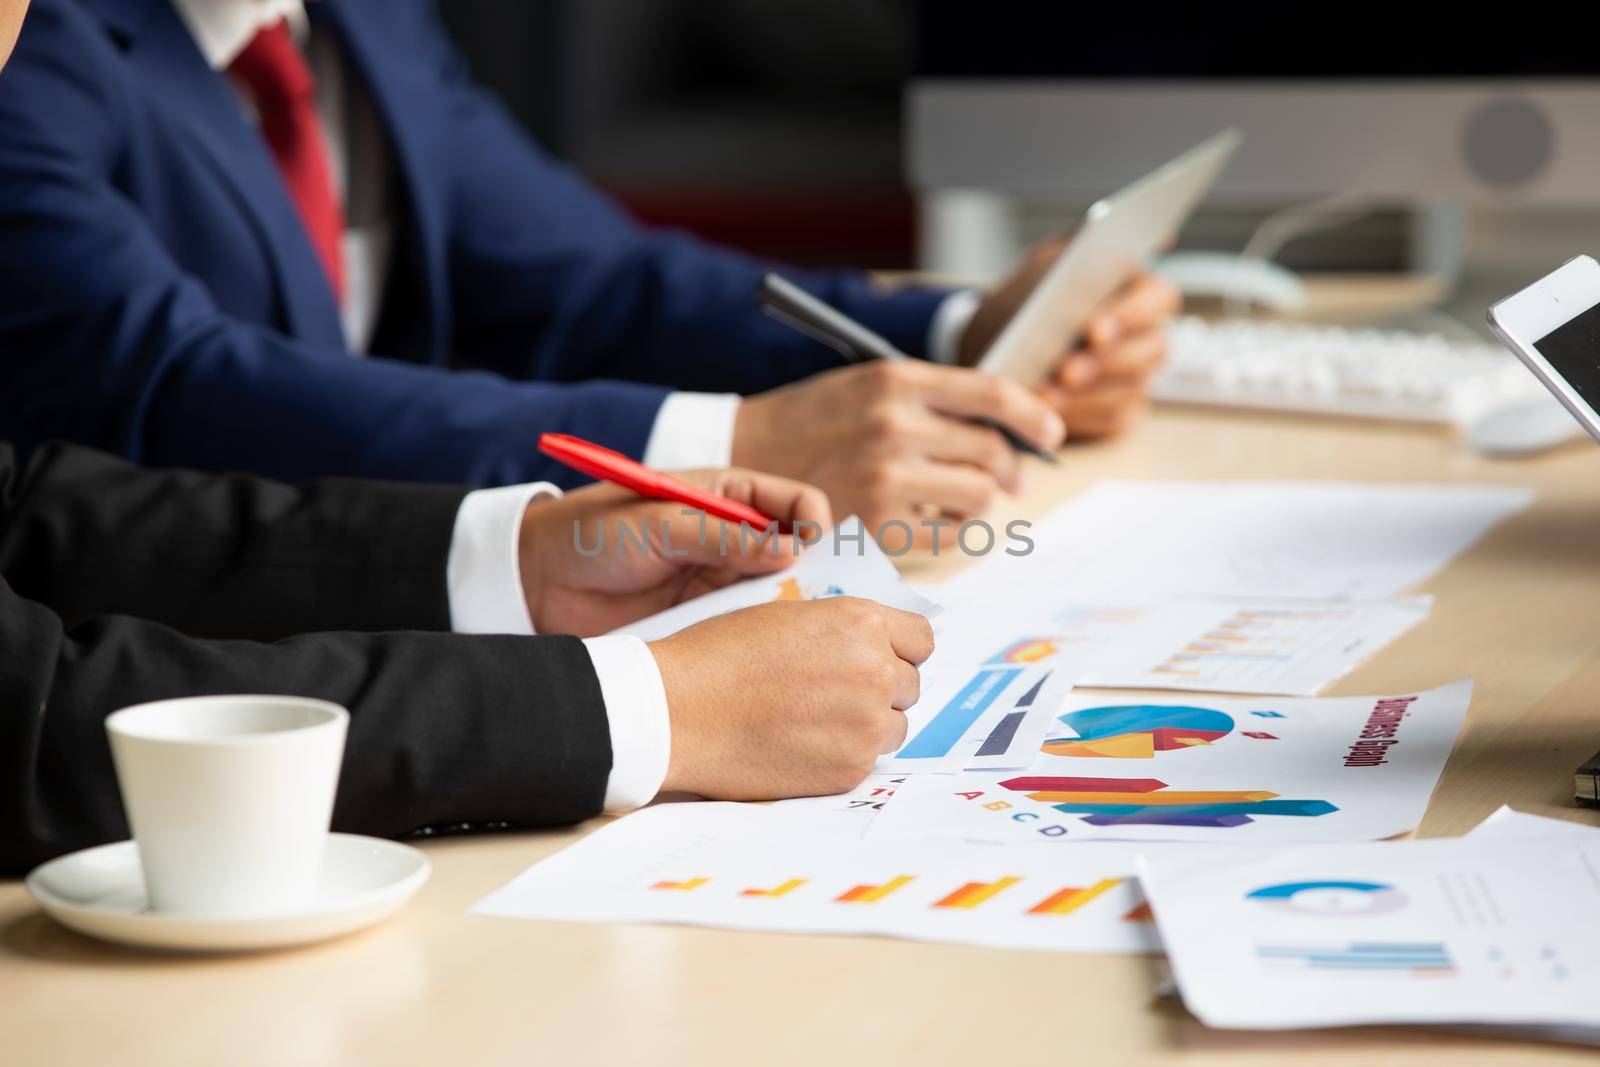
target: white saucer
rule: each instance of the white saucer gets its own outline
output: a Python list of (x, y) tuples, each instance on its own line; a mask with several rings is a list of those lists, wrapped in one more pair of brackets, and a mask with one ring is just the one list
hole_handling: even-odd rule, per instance
[(25, 887), (46, 912), (66, 926), (93, 937), (144, 947), (186, 951), (216, 952), (287, 947), (322, 940), (358, 930), (384, 919), (402, 907), (426, 881), (430, 872), (430, 861), (417, 849), (382, 839), (338, 833), (329, 835), (320, 885), (314, 902), (293, 914), (231, 919), (163, 914), (149, 910), (137, 845), (130, 840), (83, 850), (46, 863), (28, 875)]

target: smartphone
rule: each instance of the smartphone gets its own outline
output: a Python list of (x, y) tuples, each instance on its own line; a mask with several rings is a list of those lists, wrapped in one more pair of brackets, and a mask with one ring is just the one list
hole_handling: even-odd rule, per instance
[(1521, 291), (1492, 305), (1486, 315), (1492, 331), (1509, 347), (1596, 441), (1600, 442), (1600, 328), (1600, 263), (1590, 256), (1578, 256)]
[(978, 369), (1012, 378), (1032, 388), (1047, 383), (1060, 361), (1063, 339), (1080, 335), (1096, 307), (1135, 275), (1175, 235), (1218, 178), (1242, 141), (1241, 132), (1227, 129), (1090, 208), (1071, 241), (982, 358)]

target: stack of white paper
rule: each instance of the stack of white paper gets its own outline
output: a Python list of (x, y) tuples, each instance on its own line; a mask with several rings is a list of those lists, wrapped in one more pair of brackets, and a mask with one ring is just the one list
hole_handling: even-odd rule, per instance
[(705, 803), (663, 805), (631, 815), (537, 865), (474, 907), (477, 914), (574, 921), (681, 923), (769, 931), (880, 935), (1014, 948), (1110, 953), (1155, 952), (1158, 943), (1133, 877), (1137, 846), (1109, 844), (1066, 850), (984, 848), (953, 849), (926, 841), (886, 845), (851, 842), (783, 812), (755, 806)]
[(1028, 666), (1059, 671), (1081, 687), (1155, 689), (1311, 696), (1427, 617), (1432, 601), (1428, 596), (1374, 601), (1245, 600), (1216, 598), (1174, 600), (1144, 604), (1064, 604), (1030, 615), (1018, 609), (967, 607), (940, 617), (938, 662), (945, 672), (969, 676), (985, 668)]
[(970, 610), (947, 613), (936, 621), (937, 651), (923, 669), (923, 698), (909, 712), (906, 744), (880, 761), (879, 771), (900, 773), (1029, 768), (1039, 757), (1045, 731), (1057, 725), (1073, 686), (1310, 695), (1426, 616), (1429, 598), (1377, 602), (1181, 601), (1155, 605), (1112, 607), (1069, 606), (1032, 622), (1010, 613)]
[(1207, 1025), (1240, 1029), (1276, 1029), (1393, 1023), (1464, 1024), (1524, 1027), (1518, 1033), (1591, 1041), (1600, 1035), (1600, 1001), (1594, 994), (1600, 958), (1600, 833), (1549, 828), (1531, 835), (1510, 824), (1463, 838), (1286, 849), (1223, 848), (1144, 853), (1139, 862), (1140, 873), (1186, 1005)]
[[(1262, 1029), (1392, 1022), (1481, 1027), (1567, 1041), (1600, 1041), (1600, 1004), (1591, 991), (1600, 960), (1600, 834), (1503, 812), (1465, 839), (1373, 844), (1417, 826), (1470, 705), (1470, 678), (1431, 690), (1323, 700), (1309, 696), (1427, 616), (1430, 599), (1398, 596), (1531, 498), (1525, 490), (1451, 486), (1106, 483), (1036, 527), (1034, 555), (986, 559), (936, 594), (959, 606), (935, 621), (938, 649), (923, 669), (923, 699), (909, 712), (907, 741), (847, 795), (794, 800), (767, 807), (712, 803), (663, 805), (631, 815), (535, 866), (473, 908), (479, 914), (558, 920), (686, 923), (756, 930), (878, 935), (1063, 952), (1156, 952), (1165, 940), (1186, 1004), (1209, 1025)], [(937, 615), (869, 542), (863, 556), (814, 550), (785, 574), (739, 584), (628, 629), (652, 639), (717, 613), (766, 601), (850, 594)], [(1250, 698), (1085, 694), (1087, 687), (1254, 693)]]
[(1418, 825), (1468, 709), (1473, 683), (1468, 678), (1431, 691), (1362, 697), (1266, 699), (1134, 699), (1071, 694), (1056, 718), (1057, 729), (1027, 771), (912, 776), (866, 831), (870, 837), (1065, 844), (1088, 839), (1207, 841), (1224, 844), (1374, 840), (1403, 833)]
[[(820, 599), (832, 596), (854, 596), (935, 618), (943, 608), (909, 588), (872, 538), (865, 535), (861, 521), (853, 515), (839, 524), (837, 542), (831, 533), (821, 543), (802, 553), (793, 566), (776, 574), (745, 580), (696, 598), (616, 631), (650, 641), (669, 636), (691, 625), (728, 612), (775, 601)], [(735, 552), (738, 546), (730, 545), (728, 551)]]

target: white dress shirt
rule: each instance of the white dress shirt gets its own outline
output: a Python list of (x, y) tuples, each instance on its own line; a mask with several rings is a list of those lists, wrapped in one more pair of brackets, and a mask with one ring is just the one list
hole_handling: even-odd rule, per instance
[[(452, 630), (459, 633), (531, 635), (535, 632), (522, 591), (518, 547), (520, 528), (526, 506), (540, 496), (560, 496), (560, 491), (546, 482), (474, 491), (466, 495), (458, 512), (447, 559), (446, 578)], [(583, 641), (596, 671), (607, 715), (612, 751), (612, 766), (605, 795), (606, 811), (622, 811), (646, 805), (659, 791), (667, 771), (671, 740), (667, 699), (658, 667), (645, 642), (633, 636), (611, 635)]]

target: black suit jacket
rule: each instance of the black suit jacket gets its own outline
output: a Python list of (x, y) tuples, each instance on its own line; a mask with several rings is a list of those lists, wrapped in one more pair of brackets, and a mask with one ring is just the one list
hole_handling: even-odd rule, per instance
[(581, 641), (571, 638), (450, 635), (444, 565), (463, 489), (331, 480), (301, 490), (251, 477), (146, 471), (91, 451), (49, 445), (19, 465), (10, 446), (0, 445), (0, 873), (17, 873), (65, 851), (128, 836), (102, 720), (117, 707), (195, 693), (259, 692), (314, 696), (349, 707), (351, 722), (334, 820), (335, 829), (391, 836), (432, 825), (497, 820), (533, 825), (576, 821), (600, 811), (611, 762), (609, 731), (597, 678)]

